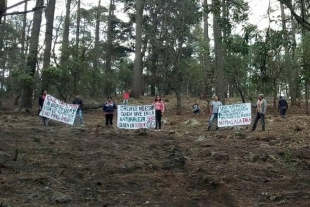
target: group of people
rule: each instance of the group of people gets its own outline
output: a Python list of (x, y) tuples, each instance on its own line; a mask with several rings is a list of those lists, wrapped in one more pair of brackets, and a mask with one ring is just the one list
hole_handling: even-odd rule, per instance
[[(258, 121), (261, 120), (262, 127), (262, 131), (265, 131), (265, 116), (267, 108), (267, 102), (264, 98), (263, 94), (258, 94), (258, 99), (256, 104), (252, 104), (253, 107), (256, 108), (256, 116), (254, 122), (252, 126), (252, 131), (255, 131), (257, 126)], [(218, 96), (214, 96), (214, 101), (211, 102), (210, 107), (210, 114), (211, 114), (208, 126), (208, 131), (210, 131), (212, 126), (213, 121), (216, 120), (216, 124), (217, 122), (219, 107), (223, 105), (222, 104)], [(285, 100), (283, 96), (280, 96), (280, 98), (278, 102), (278, 109), (282, 118), (285, 118), (286, 112), (288, 109), (288, 104), (286, 100)], [(196, 114), (200, 114), (201, 110), (199, 105), (197, 101), (195, 101), (195, 102), (192, 106), (193, 113)], [(219, 128), (217, 124), (216, 125), (216, 130), (220, 129)]]
[[(257, 126), (258, 121), (261, 120), (262, 127), (262, 131), (265, 131), (265, 116), (267, 108), (267, 102), (264, 98), (263, 94), (259, 94), (256, 104), (252, 104), (253, 107), (256, 108), (256, 117), (252, 126), (252, 131), (255, 131)], [(105, 118), (105, 126), (113, 126), (113, 121), (114, 113), (117, 108), (116, 103), (112, 99), (112, 97), (108, 97), (106, 102), (103, 105), (103, 110)], [(155, 111), (155, 117), (156, 123), (155, 130), (161, 131), (161, 127), (163, 113), (165, 112), (165, 105), (160, 96), (156, 96), (153, 104)], [(209, 132), (215, 119), (217, 124), (219, 108), (222, 104), (218, 96), (214, 96), (214, 100), (210, 103), (210, 114), (211, 114), (208, 126), (208, 130)], [(74, 124), (77, 125), (79, 120), (81, 126), (85, 125), (84, 124), (83, 113), (82, 114), (83, 102), (79, 95), (79, 94), (76, 94), (75, 98), (71, 103), (79, 105), (79, 106)], [(288, 108), (287, 101), (281, 96), (278, 103), (278, 109), (282, 118), (285, 118), (286, 112)], [(39, 98), (39, 112), (42, 110), (47, 93), (47, 90), (43, 90)], [(130, 91), (127, 89), (123, 95), (123, 105), (128, 105), (130, 96)], [(192, 106), (193, 114), (200, 114), (201, 110), (197, 100)], [(47, 126), (48, 124), (48, 118), (42, 116), (42, 125)], [(216, 130), (220, 129), (216, 123)]]
[[(117, 108), (117, 107), (116, 103), (111, 99), (113, 98), (109, 96), (106, 100), (108, 101), (103, 104), (103, 111), (105, 118), (105, 125), (108, 126), (113, 126), (113, 121), (114, 113)], [(156, 96), (153, 105), (155, 109), (156, 125), (155, 130), (159, 130), (160, 132), (161, 128), (162, 116), (165, 110), (165, 105), (160, 96)], [(82, 99), (79, 96), (79, 94), (76, 94), (75, 98), (72, 102), (72, 104), (75, 104), (80, 106), (77, 110), (76, 118), (73, 125), (77, 125), (79, 120), (81, 126), (85, 125), (84, 124), (83, 113), (82, 114), (83, 103)], [(43, 107), (45, 99), (47, 94), (47, 90), (43, 90), (40, 96), (39, 97), (39, 114)], [(130, 96), (130, 91), (128, 90), (124, 93), (123, 98), (123, 105), (128, 105)], [(41, 116), (43, 126), (48, 126), (48, 118)]]

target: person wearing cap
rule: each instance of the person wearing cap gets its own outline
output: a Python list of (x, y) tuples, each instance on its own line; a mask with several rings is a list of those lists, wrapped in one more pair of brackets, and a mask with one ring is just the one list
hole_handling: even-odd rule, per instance
[(288, 106), (287, 101), (282, 97), (284, 96), (280, 96), (280, 99), (278, 103), (278, 109), (280, 112), (281, 117), (284, 118), (285, 118), (286, 112), (288, 108)]
[(265, 117), (267, 106), (267, 101), (263, 98), (263, 94), (259, 94), (258, 97), (257, 103), (255, 105), (251, 105), (255, 108), (256, 108), (256, 117), (254, 123), (252, 127), (252, 131), (255, 131), (257, 124), (258, 120), (261, 120), (262, 126), (262, 131), (265, 131)]

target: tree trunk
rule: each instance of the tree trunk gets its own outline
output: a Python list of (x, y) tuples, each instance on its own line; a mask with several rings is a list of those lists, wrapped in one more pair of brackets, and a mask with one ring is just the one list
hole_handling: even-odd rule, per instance
[(77, 16), (76, 37), (76, 43), (75, 60), (74, 61), (79, 64), (76, 65), (77, 68), (72, 72), (73, 78), (73, 92), (75, 95), (78, 91), (79, 72), (78, 72), (80, 68), (79, 49), (80, 30), (80, 21), (81, 17), (80, 12), (80, 4), (81, 4), (80, 0), (78, 0), (77, 3)]
[[(26, 52), (25, 48), (26, 34), (27, 18), (27, 14), (26, 12), (23, 16), (23, 24), (22, 33), (21, 46), (21, 50), (22, 54), (26, 55), (25, 54), (25, 50)], [(28, 11), (27, 10), (28, 1), (27, 1), (23, 4), (25, 4), (24, 7), (24, 11)]]
[(220, 97), (223, 104), (225, 104), (225, 98), (227, 95), (227, 91), (225, 90), (226, 86), (224, 75), (224, 59), (222, 39), (222, 33), (220, 25), (220, 18), (221, 20), (220, 11), (220, 1), (218, 0), (212, 0), (213, 8), (213, 21), (214, 41), (215, 61), (215, 81), (217, 84), (215, 85), (215, 89), (216, 95)]
[(98, 52), (99, 48), (99, 40), (100, 36), (99, 31), (100, 33), (100, 26), (101, 10), (100, 6), (101, 8), (101, 0), (99, 0), (98, 3), (98, 7), (96, 15), (95, 37), (95, 56), (93, 64), (95, 70), (99, 69), (98, 68), (98, 64), (99, 60), (98, 61), (99, 54), (98, 56), (99, 50)]
[(211, 66), (210, 49), (209, 27), (209, 23), (208, 12), (209, 11), (208, 0), (204, 0), (204, 5), (203, 3), (204, 11), (203, 15), (204, 25), (204, 37), (205, 49), (203, 65), (203, 69), (205, 82), (205, 86), (204, 95), (207, 99), (211, 99), (212, 97), (212, 74), (210, 66)]
[(114, 0), (110, 0), (109, 12), (108, 21), (107, 35), (106, 50), (106, 62), (105, 75), (106, 77), (104, 87), (104, 94), (105, 96), (109, 96), (112, 92), (113, 93), (111, 85), (112, 85), (112, 83), (110, 79), (110, 76), (112, 72), (112, 64), (113, 42), (113, 18), (114, 4)]
[[(306, 114), (309, 114), (309, 87), (310, 75), (308, 75), (307, 71), (310, 71), (310, 64), (308, 61), (309, 56), (308, 58), (307, 52), (309, 48), (308, 43), (306, 40), (306, 36), (310, 34), (308, 32), (304, 27), (302, 30), (302, 56), (303, 70), (304, 70), (306, 74), (305, 81), (305, 96), (306, 110)], [(305, 6), (305, 2), (303, 1), (301, 1), (301, 7), (302, 19), (306, 19), (306, 14), (304, 8), (306, 8)]]
[[(100, 73), (99, 65), (100, 49), (99, 41), (100, 39), (100, 28), (101, 10), (101, 0), (98, 0), (98, 5), (96, 13), (96, 17), (95, 34), (95, 52), (93, 62), (93, 68), (92, 75), (93, 79), (91, 81), (90, 86), (91, 84), (90, 95), (93, 98), (98, 91), (98, 84), (96, 80), (98, 80), (96, 77), (98, 73)], [(102, 88), (102, 86), (99, 86), (99, 88)]]
[[(69, 41), (70, 23), (70, 15), (71, 1), (73, 0), (66, 0), (66, 14), (65, 18), (63, 34), (62, 41), (61, 55), (60, 60), (60, 64), (64, 71), (65, 70), (66, 70), (66, 62), (69, 58), (69, 53), (68, 49), (69, 45)], [(66, 72), (61, 79), (60, 87), (58, 87), (58, 91), (61, 98), (64, 100), (66, 99), (66, 93), (65, 95), (67, 88), (67, 76), (68, 76), (67, 72)]]
[[(46, 22), (45, 41), (45, 46), (43, 62), (43, 69), (47, 69), (50, 65), (51, 51), (52, 47), (53, 33), (53, 26), (54, 20), (55, 8), (56, 0), (49, 0), (48, 3), (46, 11)], [(48, 90), (49, 83), (48, 82), (48, 81), (44, 75), (44, 72), (42, 75), (43, 88), (44, 90)]]
[(132, 96), (136, 98), (138, 98), (141, 92), (141, 88), (142, 68), (141, 62), (142, 56), (141, 48), (142, 40), (142, 22), (143, 14), (144, 0), (136, 0), (136, 31), (135, 50), (134, 69), (133, 73), (132, 90)]
[(284, 46), (285, 50), (285, 62), (286, 62), (285, 66), (285, 70), (288, 84), (289, 84), (289, 92), (291, 99), (291, 105), (296, 105), (296, 84), (294, 79), (293, 72), (297, 72), (292, 70), (294, 68), (290, 57), (288, 45), (289, 37), (288, 38), (288, 33), (286, 25), (286, 19), (284, 9), (284, 7), (282, 3), (280, 3), (281, 13), (282, 25), (282, 29), (284, 34), (285, 44)]
[(177, 89), (175, 92), (177, 101), (176, 104), (176, 113), (177, 115), (181, 115), (182, 108), (181, 95), (180, 91), (179, 90), (181, 89)]
[[(293, 36), (292, 57), (292, 70), (294, 71), (293, 76), (294, 83), (296, 87), (295, 92), (296, 99), (301, 99), (301, 84), (299, 83), (300, 71), (300, 67), (296, 66), (298, 65), (297, 61), (298, 57), (296, 55), (296, 48), (297, 44), (296, 39), (296, 24), (293, 17), (291, 17), (292, 32)], [(297, 100), (296, 101), (297, 103)]]
[[(42, 18), (42, 9), (37, 9), (39, 10), (34, 11), (33, 18), (33, 25), (31, 34), (30, 45), (29, 54), (27, 60), (26, 68), (26, 72), (30, 77), (34, 78), (35, 73), (36, 69), (38, 50), (39, 42), (40, 30)], [(33, 90), (32, 85), (26, 84), (23, 87), (21, 108), (25, 108), (28, 109), (32, 108), (32, 102)], [(40, 6), (39, 7), (44, 5), (44, 0), (37, 0), (37, 6)]]

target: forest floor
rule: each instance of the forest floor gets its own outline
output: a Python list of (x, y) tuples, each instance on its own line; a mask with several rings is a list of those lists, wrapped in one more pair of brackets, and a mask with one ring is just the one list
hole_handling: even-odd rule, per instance
[[(167, 103), (168, 112), (164, 114), (165, 123), (161, 132), (149, 131), (144, 133), (133, 131), (102, 127), (103, 121), (101, 109), (85, 111), (86, 127), (74, 127), (54, 122), (48, 127), (40, 126), (39, 116), (27, 116), (4, 112), (0, 114), (0, 207), (35, 207), (56, 206), (79, 207), (130, 206), (175, 207), (231, 207), (310, 206), (310, 151), (309, 147), (310, 131), (310, 116), (303, 114), (296, 109), (289, 111), (286, 119), (282, 119), (279, 115), (271, 112), (267, 115), (267, 131), (261, 132), (259, 126), (257, 132), (250, 132), (250, 128), (230, 128), (206, 131), (208, 116), (204, 114), (196, 116), (187, 109), (180, 117), (168, 109), (173, 108), (174, 102)], [(189, 99), (186, 103), (190, 106), (193, 100)], [(146, 105), (148, 99), (139, 102)]]

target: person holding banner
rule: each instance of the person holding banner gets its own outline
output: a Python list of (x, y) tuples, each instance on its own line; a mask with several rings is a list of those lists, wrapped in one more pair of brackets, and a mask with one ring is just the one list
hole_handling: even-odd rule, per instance
[(155, 101), (154, 99), (153, 105), (155, 109), (155, 117), (156, 123), (155, 130), (158, 131), (156, 130), (160, 131), (161, 129), (161, 122), (162, 116), (165, 110), (165, 106), (163, 101), (161, 101), (161, 97), (160, 96), (156, 96)]
[(219, 129), (217, 121), (218, 117), (218, 115), (219, 107), (223, 105), (222, 104), (220, 101), (218, 96), (214, 96), (214, 101), (211, 102), (210, 107), (210, 113), (211, 115), (208, 126), (208, 130), (209, 132), (212, 126), (213, 121), (216, 119), (216, 130), (218, 130)]
[[(79, 108), (77, 110), (76, 119), (79, 119), (80, 121), (81, 126), (85, 125), (84, 124), (83, 116), (82, 111), (83, 103), (81, 99), (79, 98), (79, 94), (76, 94), (76, 96), (72, 103), (73, 104), (79, 105)], [(76, 125), (76, 121), (75, 119), (75, 123)]]
[(112, 101), (112, 97), (109, 97), (108, 96), (107, 101), (103, 106), (103, 110), (105, 115), (106, 121), (106, 126), (112, 126), (113, 124), (113, 122), (114, 110), (118, 108), (117, 107), (116, 104)]
[[(42, 90), (41, 95), (39, 97), (39, 101), (38, 99), (39, 103), (39, 115), (43, 107), (45, 99), (47, 94), (47, 90)], [(41, 116), (42, 121), (42, 125), (44, 126), (48, 126), (48, 118), (47, 118), (43, 116)]]
[(257, 123), (260, 118), (262, 125), (262, 131), (265, 131), (265, 116), (267, 107), (267, 103), (265, 99), (263, 98), (263, 94), (259, 94), (257, 103), (255, 105), (251, 105), (255, 108), (256, 108), (256, 112), (257, 114), (254, 123), (252, 127), (252, 131), (255, 131), (257, 124)]

